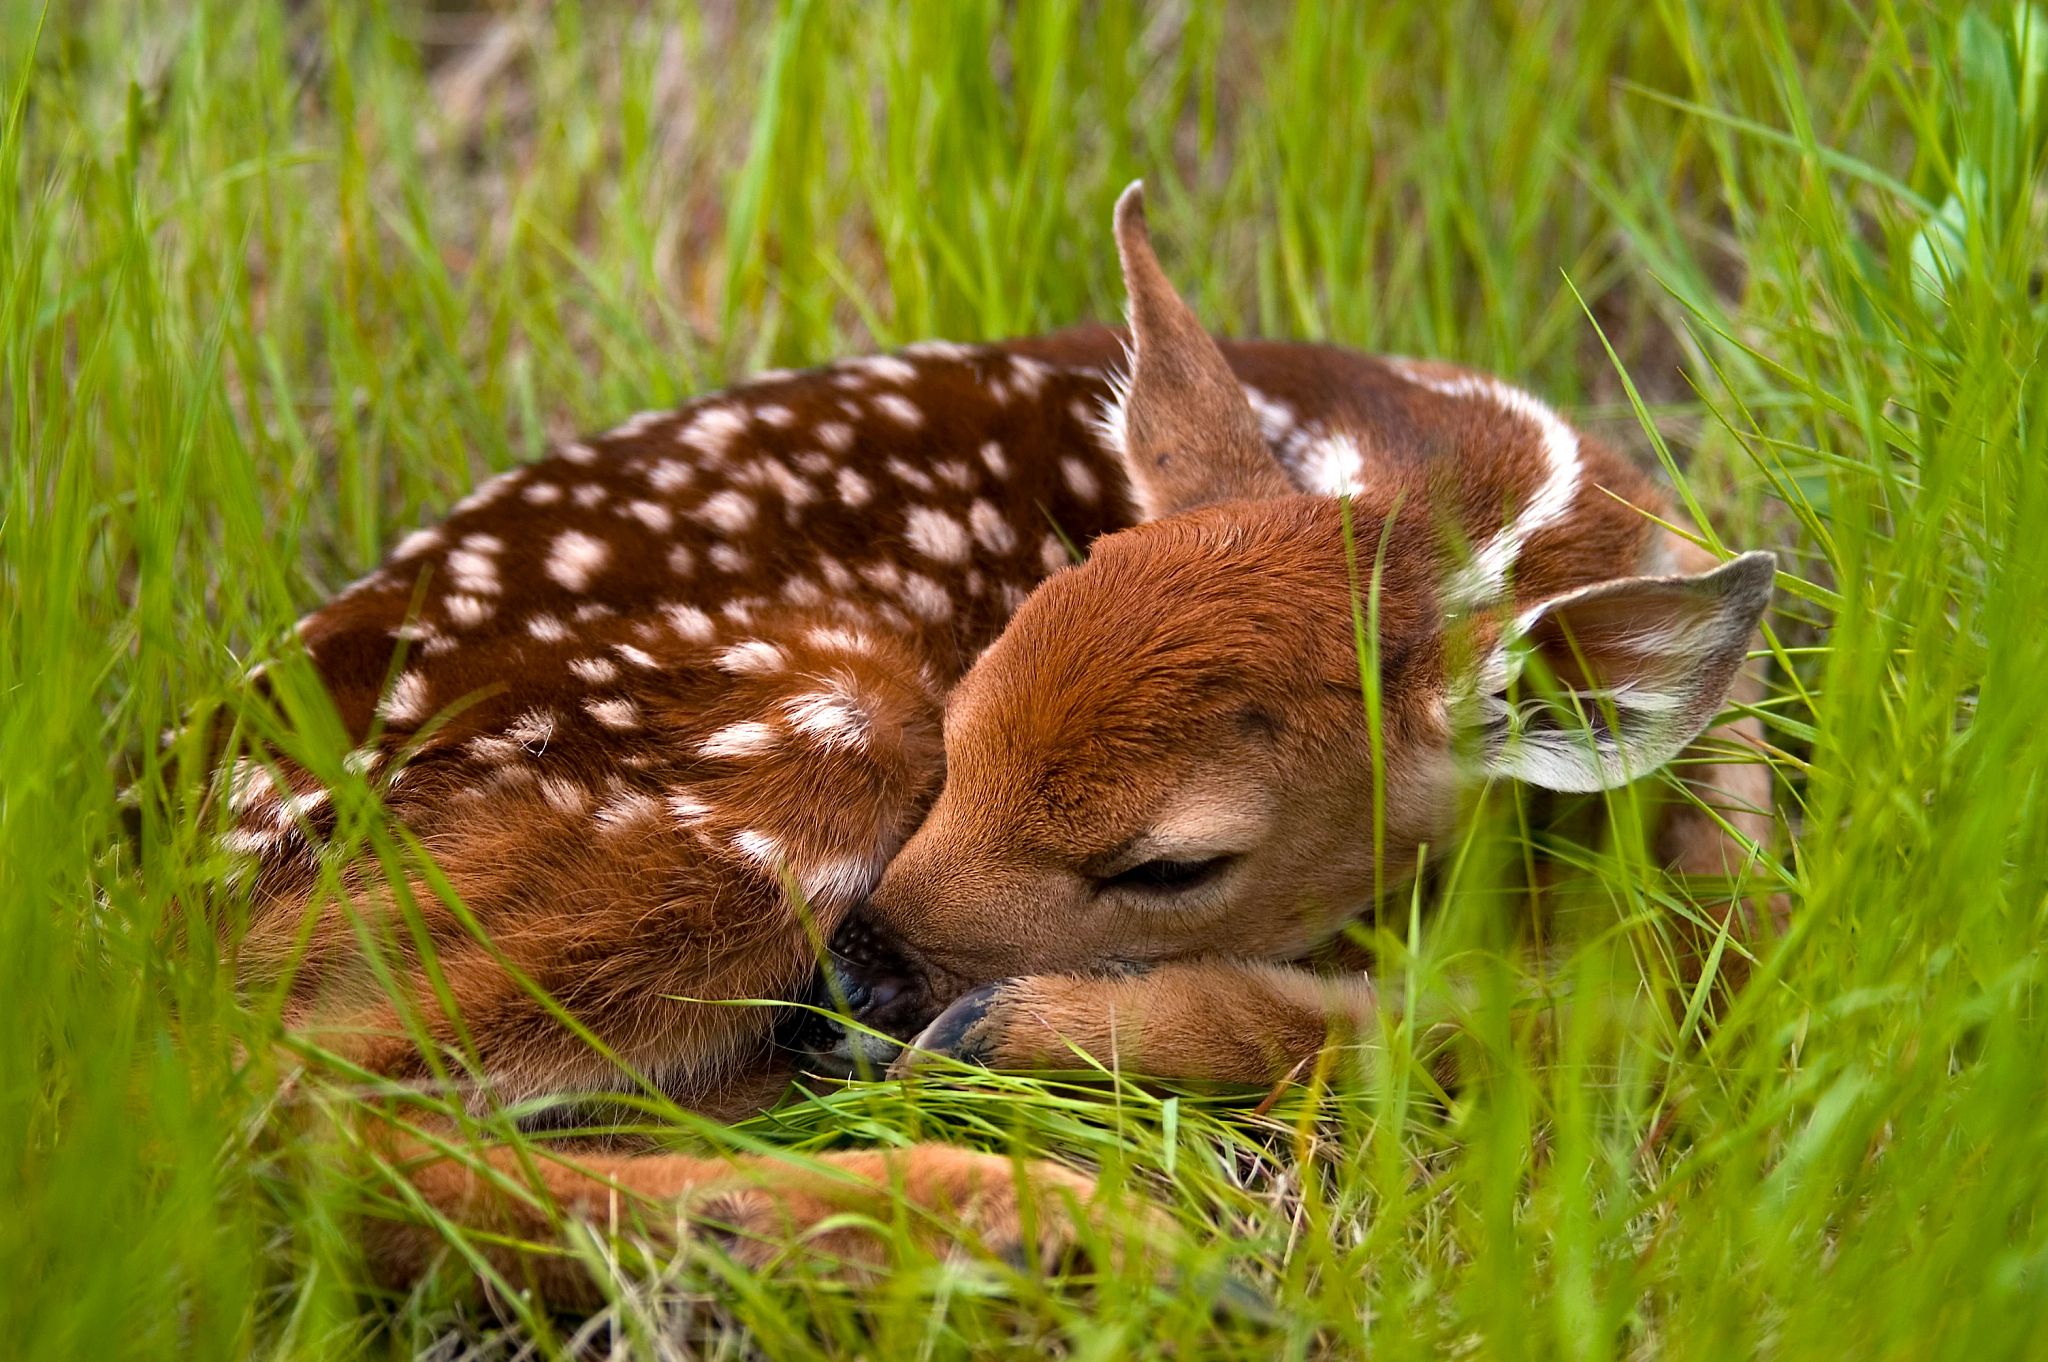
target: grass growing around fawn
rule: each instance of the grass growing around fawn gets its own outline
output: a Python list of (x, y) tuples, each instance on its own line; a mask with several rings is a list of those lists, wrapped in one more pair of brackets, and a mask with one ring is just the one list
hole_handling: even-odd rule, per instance
[[(1590, 3), (1574, 7), (982, 5), (459, 9), (226, 3), (42, 6), (0, 4), (0, 394), (0, 1274), (0, 1334), (16, 1356), (626, 1355), (959, 1357), (1006, 1350), (1064, 1357), (2008, 1356), (2048, 1350), (2047, 729), (2036, 718), (2048, 669), (2048, 378), (2044, 378), (2048, 12), (2012, 5)], [(657, 1275), (597, 1238), (576, 1245), (617, 1282), (615, 1306), (589, 1322), (463, 1304), (449, 1279), (402, 1298), (370, 1289), (351, 1244), (352, 1216), (382, 1193), (346, 1113), (393, 1096), (277, 1029), (275, 998), (236, 996), (214, 928), (239, 910), (195, 757), (209, 728), (261, 736), (323, 774), (346, 813), (347, 843), (399, 874), (418, 854), (341, 761), (347, 744), (290, 647), (290, 623), (487, 474), (538, 454), (547, 442), (741, 377), (930, 337), (990, 339), (1118, 312), (1109, 204), (1139, 174), (1174, 275), (1212, 328), (1452, 359), (1520, 381), (1667, 474), (1716, 545), (1780, 553), (1764, 717), (1785, 821), (1748, 887), (1786, 896), (1792, 925), (1733, 995), (1683, 985), (1671, 923), (1703, 910), (1640, 851), (1638, 800), (1607, 800), (1614, 833), (1578, 837), (1493, 791), (1422, 895), (1391, 897), (1359, 928), (1390, 999), (1455, 999), (1480, 1064), (1447, 1104), (1430, 1087), (1426, 1038), (1391, 1014), (1367, 1072), (1342, 1059), (1266, 1097), (968, 1073), (826, 1091), (725, 1131), (647, 1101), (626, 1116), (690, 1143), (796, 1151), (931, 1138), (1072, 1160), (1161, 1205), (1181, 1232), (1165, 1277), (1100, 1267), (1054, 1283), (996, 1265), (918, 1260), (866, 1290), (692, 1256)], [(259, 661), (277, 678), (278, 704), (256, 707), (235, 680)], [(1227, 1277), (1265, 1303), (1213, 1309)]]

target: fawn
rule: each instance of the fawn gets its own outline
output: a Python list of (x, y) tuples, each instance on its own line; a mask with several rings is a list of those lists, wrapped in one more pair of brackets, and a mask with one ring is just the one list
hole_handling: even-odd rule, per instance
[[(1490, 776), (1577, 792), (1649, 774), (1701, 737), (1736, 684), (1774, 581), (1767, 553), (1721, 563), (1656, 522), (1665, 505), (1645, 476), (1521, 391), (1465, 370), (1314, 345), (1211, 340), (1158, 266), (1134, 184), (1114, 215), (1131, 322), (988, 345), (927, 344), (803, 373), (778, 373), (579, 442), (489, 482), (299, 627), (367, 772), (484, 930), (488, 946), (421, 881), (410, 886), (438, 983), (379, 871), (343, 871), (351, 903), (325, 902), (317, 887), (333, 806), (306, 771), (266, 755), (227, 772), (232, 847), (254, 860), (255, 912), (237, 958), (246, 978), (289, 975), (287, 1021), (400, 1081), (429, 1078), (404, 1009), (498, 1101), (618, 1089), (625, 1078), (535, 997), (535, 987), (684, 1105), (724, 1118), (763, 1109), (801, 1065), (846, 1069), (936, 1052), (1020, 1066), (1066, 1061), (1073, 1046), (1157, 1076), (1269, 1081), (1371, 1014), (1371, 985), (1291, 964), (1331, 939), (1373, 899), (1373, 759), (1354, 635), (1355, 571), (1376, 581), (1385, 872), (1393, 882), (1451, 825), (1461, 791)], [(672, 1226), (712, 1218), (767, 1237), (900, 1194), (1000, 1246), (1059, 1239), (1087, 1180), (1046, 1166), (1020, 1181), (1006, 1159), (931, 1146), (826, 1156), (824, 1168), (635, 1152), (536, 1165), (545, 1197), (571, 1215), (609, 1216), (623, 1190)], [(1702, 761), (1687, 769), (1702, 803), (1674, 807), (1659, 836), (1681, 870), (1732, 873), (1770, 829), (1768, 776), (1755, 764)], [(540, 1237), (548, 1218), (467, 1165), (399, 1143), (420, 1196), (463, 1222)], [(915, 1045), (903, 1055), (859, 1029), (821, 1036), (808, 1056), (766, 1010), (711, 1005), (717, 999), (821, 1000), (835, 992), (864, 1023)], [(368, 1241), (377, 1270), (398, 1281), (420, 1272), (438, 1242), (429, 1230), (377, 1225)], [(579, 1268), (543, 1258), (519, 1263), (552, 1296), (586, 1292)], [(365, 959), (357, 931), (387, 938), (401, 969), (396, 1000)], [(1532, 656), (1564, 692), (1538, 704), (1513, 687)], [(528, 1165), (486, 1150), (506, 1178)], [(857, 1230), (824, 1237), (858, 1254)]]

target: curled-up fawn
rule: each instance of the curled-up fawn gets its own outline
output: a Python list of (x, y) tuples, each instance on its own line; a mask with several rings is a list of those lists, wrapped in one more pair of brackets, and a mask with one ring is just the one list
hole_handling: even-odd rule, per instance
[[(225, 775), (237, 849), (255, 860), (255, 917), (237, 957), (251, 980), (289, 970), (288, 1021), (382, 1076), (428, 1079), (407, 1009), (503, 1101), (618, 1089), (622, 1072), (560, 1019), (565, 1013), (679, 1102), (722, 1119), (761, 1109), (800, 1064), (771, 1009), (717, 1006), (717, 999), (821, 1000), (818, 941), (831, 943), (825, 981), (868, 1027), (934, 1051), (1006, 1065), (1071, 1064), (1071, 1046), (1156, 1076), (1268, 1081), (1371, 1014), (1372, 988), (1291, 964), (1332, 939), (1372, 901), (1375, 817), (1390, 880), (1448, 832), (1462, 790), (1489, 777), (1586, 792), (1647, 775), (1702, 737), (1732, 691), (1773, 585), (1768, 554), (1716, 561), (1658, 523), (1665, 504), (1644, 476), (1525, 393), (1476, 372), (1313, 345), (1212, 341), (1159, 269), (1134, 185), (1115, 218), (1132, 323), (986, 345), (933, 344), (755, 381), (577, 442), (490, 482), (301, 624), (302, 639), (388, 808), (422, 841), (480, 933), (421, 881), (410, 886), (421, 922), (397, 931), (398, 895), (377, 870), (348, 871), (347, 907), (320, 894), (321, 850), (336, 818), (326, 789), (287, 761), (244, 759)], [(1063, 1237), (1086, 1179), (942, 1146), (828, 1155), (822, 1167), (638, 1152), (536, 1164), (544, 1203), (603, 1222), (624, 1195), (676, 1224), (707, 1217), (773, 1238), (900, 1196), (1005, 1249)], [(1696, 761), (1687, 772), (1704, 805), (1677, 805), (1660, 835), (1678, 869), (1727, 874), (1770, 828), (1763, 768)], [(548, 1211), (467, 1163), (403, 1148), (413, 1189), (450, 1219), (530, 1237), (548, 1233)], [(1377, 560), (1378, 745), (1362, 702), (1353, 607)], [(369, 1251), (392, 1280), (418, 1273), (439, 1242), (431, 1230), (378, 1225)], [(856, 1027), (819, 1044), (820, 1065), (888, 1064), (898, 1048)], [(580, 1268), (521, 1262), (555, 1296), (584, 1292)], [(359, 949), (363, 931), (397, 942), (395, 991)], [(527, 1162), (484, 1151), (504, 1179), (526, 1181)]]

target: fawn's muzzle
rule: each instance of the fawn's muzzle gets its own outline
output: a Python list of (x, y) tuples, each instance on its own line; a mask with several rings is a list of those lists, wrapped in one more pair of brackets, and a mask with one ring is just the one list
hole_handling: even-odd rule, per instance
[(862, 1025), (900, 1040), (914, 1036), (966, 987), (966, 983), (923, 962), (898, 936), (867, 913), (864, 905), (853, 910), (830, 938), (830, 987), (843, 1000), (850, 1014)]

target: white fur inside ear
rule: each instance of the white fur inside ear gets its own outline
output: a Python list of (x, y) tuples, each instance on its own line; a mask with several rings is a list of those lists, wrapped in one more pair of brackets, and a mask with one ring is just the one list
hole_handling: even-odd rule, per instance
[[(1472, 685), (1488, 773), (1564, 792), (1593, 792), (1641, 779), (1672, 759), (1713, 721), (1741, 664), (1770, 594), (1775, 562), (1769, 554), (1752, 553), (1693, 578), (1633, 578), (1590, 586), (1522, 612), (1475, 670)], [(1545, 621), (1560, 617), (1568, 634), (1576, 612), (1585, 626), (1577, 643), (1552, 637), (1549, 666), (1570, 674), (1587, 668), (1591, 679), (1511, 699), (1509, 693), (1537, 649), (1533, 637)]]

